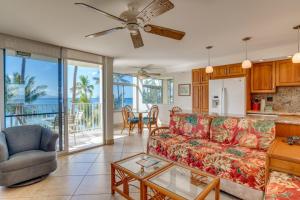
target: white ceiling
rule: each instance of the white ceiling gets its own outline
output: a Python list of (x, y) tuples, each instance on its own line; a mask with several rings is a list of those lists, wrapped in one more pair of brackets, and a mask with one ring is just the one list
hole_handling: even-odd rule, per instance
[[(204, 66), (207, 62), (207, 53), (204, 46), (211, 45), (215, 46), (212, 50), (212, 65), (240, 62), (244, 56), (244, 45), (240, 39), (246, 36), (254, 37), (249, 44), (249, 57), (253, 60), (291, 55), (297, 50), (296, 33), (291, 27), (300, 24), (300, 0), (171, 0), (175, 5), (174, 9), (158, 17), (153, 19), (151, 23), (171, 28), (185, 31), (186, 35), (182, 41), (178, 41), (142, 32), (145, 46), (138, 49), (133, 48), (128, 32), (124, 30), (94, 39), (84, 39), (84, 35), (111, 28), (121, 24), (98, 13), (73, 4), (77, 0), (0, 0), (0, 32), (49, 43), (109, 56), (115, 57), (115, 68), (121, 71), (130, 66), (144, 66), (150, 64), (164, 68), (168, 71), (180, 71), (199, 66)], [(118, 16), (127, 9), (127, 5), (134, 1), (143, 5), (150, 1), (138, 0), (80, 0), (89, 3), (101, 9)]]

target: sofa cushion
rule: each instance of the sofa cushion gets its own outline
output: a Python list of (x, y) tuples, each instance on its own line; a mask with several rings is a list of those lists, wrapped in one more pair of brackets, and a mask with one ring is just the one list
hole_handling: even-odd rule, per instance
[(229, 144), (233, 143), (238, 129), (239, 118), (227, 117), (216, 117), (212, 120), (210, 130), (210, 139), (214, 142), (222, 143), (225, 144)]
[(39, 150), (40, 146), (41, 138), (41, 127), (36, 125), (28, 125), (24, 126), (20, 126), (9, 128), (4, 129), (3, 131), (5, 134), (6, 139), (9, 152), (9, 155), (13, 155), (13, 154), (25, 151), (34, 150)]
[(238, 130), (236, 138), (236, 143), (238, 143), (240, 147), (241, 146), (250, 148), (263, 150), (267, 150), (272, 142), (275, 138), (275, 125), (274, 121), (267, 120), (249, 119), (241, 119), (238, 126)]
[(15, 155), (10, 156), (9, 160), (0, 163), (0, 172), (9, 172), (38, 165), (43, 163), (52, 161), (56, 159), (56, 152), (46, 152), (38, 150), (32, 150), (30, 151), (26, 151), (19, 153), (13, 154)]
[(155, 136), (150, 136), (149, 140), (148, 147), (149, 152), (163, 156), (167, 157), (167, 151), (170, 146), (184, 142), (190, 139), (190, 138), (184, 135), (180, 135), (168, 133), (162, 133), (162, 134)]
[(173, 145), (168, 149), (168, 157), (177, 162), (191, 166), (218, 176), (259, 190), (263, 190), (265, 179), (265, 174), (266, 152), (237, 146), (226, 145), (221, 143), (217, 143), (206, 140), (196, 140), (192, 139), (187, 142), (179, 144)]
[(272, 171), (270, 174), (269, 181), (266, 187), (265, 199), (268, 200), (295, 200), (300, 199), (300, 177), (297, 176), (284, 173), (275, 171)]
[(209, 131), (211, 119), (209, 117), (199, 114), (190, 114), (178, 113), (172, 115), (170, 121), (170, 132), (173, 134), (185, 135), (189, 137), (195, 138), (208, 139), (209, 137)]

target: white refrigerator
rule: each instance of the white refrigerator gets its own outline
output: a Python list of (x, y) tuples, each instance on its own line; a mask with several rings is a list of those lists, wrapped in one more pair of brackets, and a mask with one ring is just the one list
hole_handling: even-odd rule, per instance
[(230, 114), (235, 115), (246, 115), (246, 80), (244, 76), (239, 78), (218, 79), (216, 80), (209, 80), (209, 113), (214, 113), (222, 115)]

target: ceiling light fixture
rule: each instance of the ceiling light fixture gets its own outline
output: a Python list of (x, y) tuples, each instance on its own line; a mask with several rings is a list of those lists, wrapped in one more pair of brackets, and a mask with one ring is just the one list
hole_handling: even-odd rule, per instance
[(205, 72), (208, 73), (213, 73), (213, 67), (211, 66), (210, 53), (210, 49), (214, 48), (212, 47), (214, 46), (207, 46), (206, 48), (208, 52), (208, 64), (206, 68), (205, 67)]
[(248, 58), (248, 42), (251, 38), (252, 37), (247, 37), (242, 39), (245, 43), (245, 51), (246, 55), (245, 59), (242, 63), (242, 68), (247, 69), (251, 68), (252, 67), (252, 63)]
[(297, 33), (298, 45), (298, 49), (297, 53), (294, 54), (292, 58), (292, 62), (295, 63), (300, 63), (300, 46), (299, 48), (300, 44), (300, 25), (293, 27), (293, 29), (298, 30)]

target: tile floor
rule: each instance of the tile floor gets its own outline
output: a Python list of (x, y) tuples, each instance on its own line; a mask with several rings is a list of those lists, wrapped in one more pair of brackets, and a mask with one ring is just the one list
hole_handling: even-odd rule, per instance
[[(46, 180), (30, 186), (12, 189), (8, 188), (0, 187), (0, 200), (115, 200), (124, 199), (118, 195), (112, 196), (110, 193), (110, 162), (115, 161), (120, 159), (146, 150), (146, 146), (148, 134), (146, 133), (143, 135), (134, 134), (130, 136), (122, 137), (117, 132), (115, 144), (110, 146), (105, 146), (58, 158), (58, 167), (56, 171), (49, 176)], [(236, 199), (226, 194), (221, 193), (221, 199), (224, 200)], [(132, 194), (135, 199), (138, 199), (138, 194), (136, 190)], [(213, 194), (207, 199), (214, 199)]]

